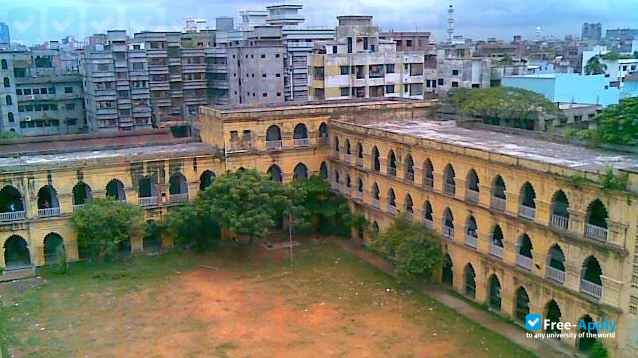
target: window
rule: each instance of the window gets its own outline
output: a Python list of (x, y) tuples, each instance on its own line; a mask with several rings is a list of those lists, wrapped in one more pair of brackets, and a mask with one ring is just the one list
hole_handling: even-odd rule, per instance
[(472, 84), (471, 87), (474, 88), (480, 88), (480, 84)]
[(23, 91), (24, 95), (31, 95), (31, 89), (24, 89)]
[(1, 67), (3, 70), (7, 70), (8, 68), (8, 64), (6, 60), (7, 59), (2, 59), (1, 62)]
[(117, 92), (118, 98), (124, 98), (122, 99), (129, 98), (129, 91), (127, 90), (118, 90)]
[(280, 54), (275, 54), (275, 58), (280, 58)]
[(268, 76), (266, 74), (262, 74), (262, 78), (266, 78)]
[(140, 71), (144, 70), (144, 63), (140, 62), (136, 62), (132, 63), (132, 69), (135, 71)]
[(65, 105), (65, 109), (68, 111), (76, 110), (75, 109), (75, 104), (73, 103), (66, 103)]
[(436, 83), (440, 86), (443, 86), (444, 84), (444, 79), (438, 79), (438, 83)]
[(582, 115), (575, 115), (574, 118), (574, 122), (578, 122), (582, 121)]
[(70, 94), (73, 93), (73, 88), (71, 87), (65, 87), (64, 89), (64, 93), (66, 94)]
[(460, 87), (459, 86), (459, 83), (456, 81), (452, 81), (451, 83), (451, 87), (456, 88)]
[(263, 94), (262, 92), (262, 97), (267, 97), (267, 93), (265, 91)]
[(23, 94), (22, 89), (16, 89), (16, 93), (17, 95), (21, 95)]
[(350, 88), (348, 87), (341, 87), (340, 90), (340, 94), (342, 97), (345, 96), (349, 96), (350, 90)]
[(453, 71), (452, 69), (452, 75), (454, 76), (458, 76), (459, 74), (459, 70), (454, 69)]
[(77, 123), (77, 119), (73, 118), (66, 118), (65, 122), (67, 126), (75, 126)]
[(56, 94), (56, 88), (54, 87), (50, 87), (48, 90), (49, 94)]
[(410, 39), (406, 40), (406, 47), (412, 47), (413, 43), (412, 40), (408, 40)]
[(5, 99), (6, 103), (7, 107), (8, 106), (12, 105), (12, 97), (9, 95), (7, 95)]
[(9, 122), (13, 122), (15, 121), (14, 116), (15, 115), (11, 112), (8, 112), (8, 120)]
[(395, 65), (393, 64), (386, 64), (386, 73), (395, 73)]
[(109, 64), (97, 64), (97, 68), (96, 68), (98, 72), (105, 72), (109, 71)]
[(332, 53), (335, 54), (338, 52), (338, 47), (333, 45), (332, 48)]
[(9, 78), (5, 77), (3, 81), (3, 84), (5, 88), (9, 88), (10, 86), (10, 82)]
[(275, 76), (275, 77), (280, 78), (281, 76), (281, 74), (280, 73), (276, 73)]
[(47, 88), (41, 88), (40, 91), (41, 94), (48, 94), (48, 92)]
[(394, 93), (395, 93), (395, 90), (394, 85), (385, 85), (385, 93), (389, 94)]
[(32, 88), (32, 93), (35, 95), (39, 95), (40, 93), (39, 89), (38, 88), (34, 88), (33, 90)]
[(340, 74), (343, 75), (349, 75), (350, 70), (349, 66), (340, 66)]
[(265, 54), (261, 54), (260, 58), (265, 59), (266, 57), (266, 55)]

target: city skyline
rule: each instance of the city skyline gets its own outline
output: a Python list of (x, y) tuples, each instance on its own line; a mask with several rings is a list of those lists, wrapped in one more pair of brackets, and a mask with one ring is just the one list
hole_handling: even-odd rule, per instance
[[(266, 6), (282, 3), (269, 1), (240, 1), (231, 3), (218, 1), (202, 3), (195, 0), (185, 0), (178, 5), (162, 0), (158, 1), (142, 0), (130, 5), (121, 0), (109, 1), (54, 0), (45, 6), (33, 0), (26, 0), (17, 5), (0, 10), (0, 22), (6, 22), (10, 27), (13, 41), (30, 45), (57, 39), (70, 35), (79, 39), (111, 29), (123, 29), (132, 33), (140, 31), (180, 31), (183, 27), (185, 17), (192, 16), (208, 20), (209, 27), (214, 28), (214, 18), (222, 16), (231, 16), (238, 22), (239, 10), (263, 10)], [(579, 35), (582, 22), (602, 22), (603, 31), (610, 28), (629, 27), (638, 22), (638, 2), (632, 3), (619, 0), (594, 1), (590, 0), (572, 0), (569, 6), (545, 0), (537, 1), (532, 5), (531, 1), (492, 0), (480, 4), (467, 0), (453, 1), (456, 8), (456, 34), (475, 39), (493, 37), (507, 40), (517, 33), (526, 38), (534, 38), (537, 25), (541, 27), (543, 36)], [(305, 5), (302, 13), (306, 19), (306, 26), (335, 27), (337, 15), (362, 14), (374, 16), (375, 20), (384, 30), (431, 31), (437, 40), (444, 40), (447, 26), (447, 2), (428, 0), (418, 2), (366, 0), (343, 2), (329, 0), (320, 3), (308, 1), (285, 2)]]

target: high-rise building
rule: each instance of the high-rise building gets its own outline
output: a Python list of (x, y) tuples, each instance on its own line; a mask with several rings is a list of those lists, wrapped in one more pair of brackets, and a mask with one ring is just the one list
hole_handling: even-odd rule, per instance
[(602, 28), (601, 23), (583, 23), (582, 27), (581, 38), (584, 41), (589, 41), (600, 42), (602, 35)]
[(0, 49), (5, 48), (9, 48), (10, 46), (10, 34), (8, 25), (2, 22), (0, 22)]

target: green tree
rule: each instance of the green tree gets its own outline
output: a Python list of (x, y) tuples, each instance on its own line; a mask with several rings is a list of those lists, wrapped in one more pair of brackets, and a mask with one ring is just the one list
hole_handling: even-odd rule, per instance
[(594, 56), (588, 60), (585, 66), (585, 73), (588, 75), (595, 75), (604, 74), (607, 68), (608, 67), (604, 64), (600, 62), (600, 56)]
[(219, 224), (206, 208), (201, 200), (197, 199), (193, 202), (185, 205), (169, 212), (166, 218), (163, 226), (167, 233), (172, 236), (178, 245), (189, 247), (192, 246), (197, 251), (203, 251), (214, 245), (221, 237)]
[(201, 193), (196, 206), (205, 214), (215, 219), (221, 227), (241, 236), (247, 236), (252, 241), (266, 236), (275, 225), (275, 217), (280, 214), (285, 206), (287, 198), (284, 187), (279, 183), (275, 182), (253, 170), (240, 170), (236, 172), (230, 172), (217, 178), (211, 186)]
[(585, 137), (594, 143), (602, 143), (624, 145), (633, 145), (638, 144), (638, 97), (623, 99), (618, 105), (609, 106), (596, 116), (595, 120), (596, 128), (585, 131)]
[(372, 242), (372, 249), (393, 260), (395, 264), (395, 271), (401, 277), (409, 279), (423, 279), (427, 280), (431, 278), (433, 271), (442, 263), (442, 253), (439, 240), (432, 231), (428, 230), (421, 225), (413, 222), (402, 214), (401, 216), (397, 217), (387, 231), (380, 234), (376, 240)]
[(133, 237), (139, 236), (143, 233), (144, 225), (144, 213), (142, 208), (126, 203), (109, 199), (94, 199), (75, 212), (72, 217), (71, 222), (77, 233), (78, 246), (80, 251), (85, 253), (90, 260), (101, 260), (113, 258), (116, 254), (120, 243)]

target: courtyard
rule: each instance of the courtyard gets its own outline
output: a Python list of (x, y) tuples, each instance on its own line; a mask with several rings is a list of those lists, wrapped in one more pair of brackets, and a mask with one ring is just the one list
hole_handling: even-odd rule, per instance
[(486, 329), (422, 294), (401, 285), (393, 278), (342, 249), (334, 241), (308, 240), (295, 248), (293, 266), (290, 262), (287, 249), (268, 250), (256, 245), (250, 247), (225, 244), (206, 254), (172, 252), (161, 256), (138, 256), (123, 262), (91, 265), (75, 263), (67, 275), (44, 273), (41, 279), (33, 282), (24, 281), (0, 286), (0, 299), (10, 305), (8, 325), (16, 339), (13, 349), (16, 357), (314, 357), (530, 357), (534, 355), (501, 336)]

